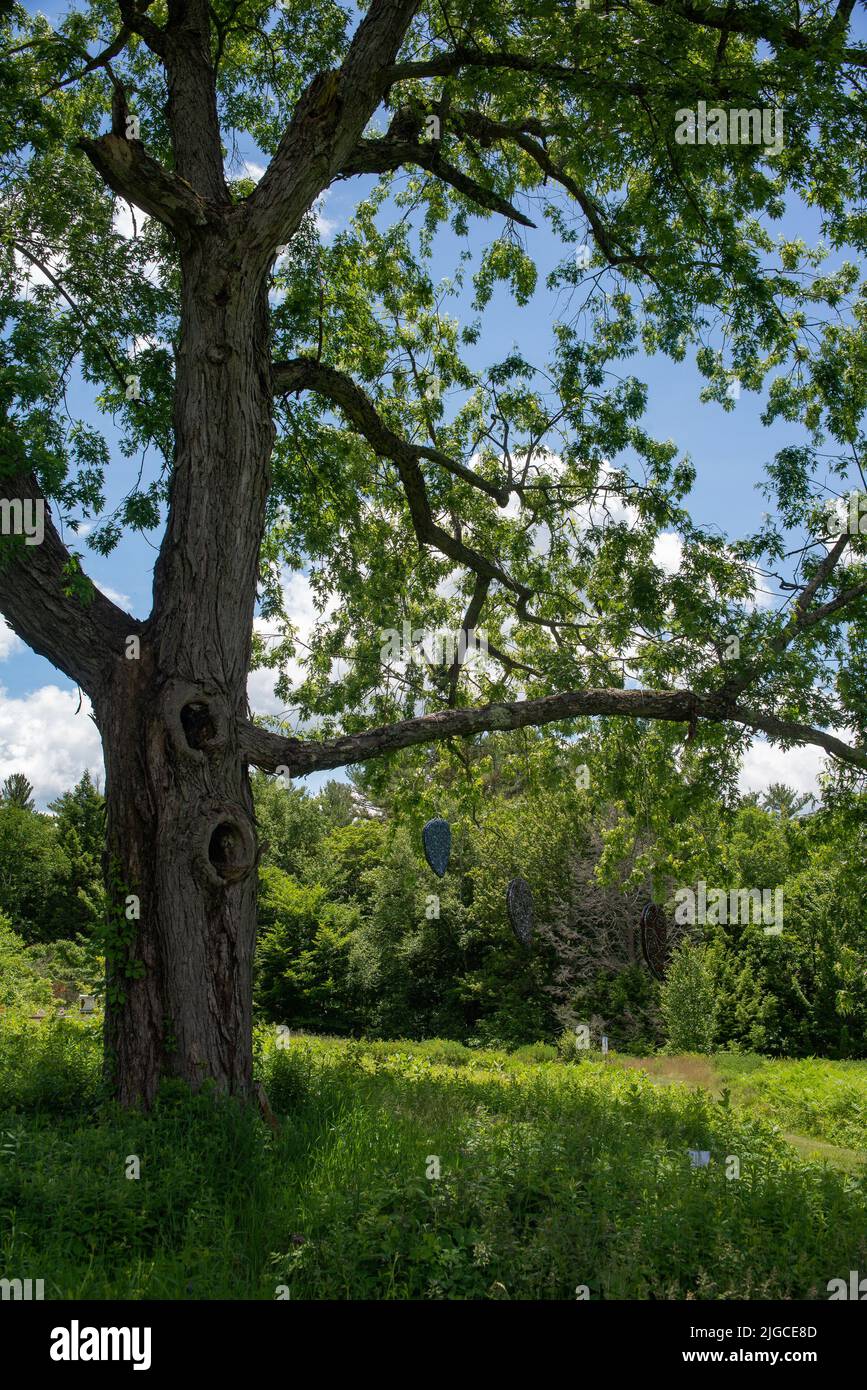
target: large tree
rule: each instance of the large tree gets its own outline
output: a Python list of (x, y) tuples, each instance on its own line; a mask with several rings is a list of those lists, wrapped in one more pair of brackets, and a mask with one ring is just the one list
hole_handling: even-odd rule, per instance
[[(109, 887), (107, 1053), (121, 1101), (149, 1103), (162, 1074), (249, 1090), (257, 842), (247, 768), (302, 774), (371, 759), (422, 743), (545, 724), (567, 732), (592, 716), (665, 723), (672, 756), (730, 759), (749, 730), (788, 744), (815, 743), (857, 776), (866, 768), (863, 633), (867, 617), (864, 542), (857, 529), (829, 530), (823, 487), (843, 494), (862, 485), (866, 297), (845, 248), (864, 249), (865, 50), (853, 29), (854, 0), (727, 0), (373, 0), (360, 15), (327, 0), (91, 0), (54, 27), (14, 6), (2, 22), (3, 336), (0, 342), (0, 429), (5, 530), (21, 532), (29, 505), (48, 498), (44, 537), (3, 536), (0, 609), (16, 632), (88, 694), (105, 750)], [(697, 359), (709, 398), (731, 405), (732, 387), (767, 392), (767, 414), (804, 427), (768, 470), (774, 507), (752, 535), (732, 542), (691, 519), (685, 505), (695, 469), (641, 426), (646, 391), (621, 365), (637, 349)], [(544, 364), (485, 346), (485, 313), (504, 284), (521, 305), (535, 289), (534, 227), (546, 220), (564, 247), (549, 284), (565, 308)], [(107, 554), (126, 528), (162, 528), (149, 618), (137, 622), (94, 586), (61, 534), (93, 514), (101, 518), (87, 542)], [(304, 566), (323, 607), (299, 686), (278, 685), (306, 721), (298, 738), (249, 718), (246, 681), (254, 659), (281, 669), (295, 650), (281, 580)], [(782, 144), (702, 142), (699, 105), (784, 115)], [(486, 659), (383, 649), (383, 631), (485, 630)], [(326, 246), (317, 231), (316, 201), (339, 181), (358, 179), (359, 202), (349, 227)], [(835, 259), (827, 265), (775, 222), (799, 199), (816, 209)], [(136, 460), (129, 491), (106, 516), (103, 484), (112, 451)], [(674, 574), (655, 563), (654, 543), (662, 530), (679, 534), (683, 555)], [(90, 389), (114, 432), (76, 415), (69, 388)], [(771, 608), (754, 603), (756, 586), (773, 574), (790, 601)], [(232, 159), (239, 145), (268, 163), (257, 182)], [(443, 244), (458, 248), (452, 279), (432, 274)], [(117, 233), (120, 200), (134, 211), (135, 236)], [(276, 646), (253, 635), (257, 597)], [(482, 246), (473, 217), (494, 230)]]

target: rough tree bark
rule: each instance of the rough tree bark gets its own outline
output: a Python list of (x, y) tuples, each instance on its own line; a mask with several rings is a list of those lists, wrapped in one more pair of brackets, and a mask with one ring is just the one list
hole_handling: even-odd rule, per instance
[[(205, 236), (183, 257), (182, 338), (177, 358), (174, 427), (177, 441), (168, 532), (156, 569), (154, 617), (141, 634), (139, 659), (116, 662), (110, 683), (94, 699), (105, 750), (108, 870), (116, 899), (138, 896), (141, 912), (133, 955), (143, 966), (142, 978), (124, 978), (125, 952), (109, 964), (109, 983), (116, 985), (120, 998), (110, 989), (106, 1015), (107, 1057), (121, 1102), (151, 1101), (160, 1075), (176, 1075), (196, 1085), (208, 1077), (233, 1092), (246, 1093), (251, 1085), (251, 979), (254, 942), (257, 846), (247, 768), (239, 755), (237, 729), (245, 710), (254, 604), (273, 435), (265, 279), (233, 266), (225, 242)], [(117, 900), (113, 910), (120, 922), (123, 903)]]
[[(71, 676), (90, 695), (105, 755), (107, 815), (106, 873), (110, 899), (107, 953), (106, 1061), (116, 1096), (125, 1104), (151, 1104), (162, 1076), (179, 1076), (196, 1088), (206, 1079), (234, 1094), (248, 1095), (252, 1080), (251, 1006), (258, 849), (246, 755), (241, 749), (259, 562), (274, 437), (274, 387), (269, 356), (268, 273), (278, 246), (287, 241), (355, 145), (381, 97), (383, 69), (393, 61), (419, 0), (373, 0), (340, 69), (312, 81), (255, 196), (234, 206), (225, 183), (206, 0), (169, 0), (167, 23), (161, 28), (127, 0), (121, 0), (123, 22), (158, 54), (166, 71), (175, 170), (163, 169), (126, 130), (126, 103), (118, 99), (110, 134), (80, 145), (109, 187), (164, 223), (175, 235), (181, 262), (180, 338), (175, 370), (173, 471), (167, 527), (155, 571), (153, 612), (145, 624), (134, 623), (100, 594), (82, 608), (69, 591), (68, 554), (50, 520), (42, 548), (14, 552), (0, 578), (2, 609), (25, 640)], [(36, 481), (21, 474), (5, 492), (38, 497)]]
[[(151, 208), (178, 233), (182, 282), (173, 423), (175, 451), (167, 529), (156, 567), (152, 616), (141, 632), (139, 659), (114, 661), (110, 677), (92, 692), (106, 757), (107, 871), (117, 925), (106, 1009), (106, 1061), (120, 1102), (150, 1104), (163, 1075), (179, 1077), (196, 1087), (206, 1079), (235, 1094), (248, 1095), (252, 1082), (252, 977), (258, 849), (246, 760), (240, 751), (259, 564), (274, 435), (267, 292), (269, 268), (279, 242), (288, 239), (370, 117), (380, 95), (369, 79), (369, 59), (392, 60), (417, 3), (375, 2), (359, 30), (342, 71), (311, 83), (258, 195), (240, 210), (232, 207), (224, 184), (206, 3), (170, 3), (166, 34), (152, 40), (166, 61), (176, 173), (165, 190), (138, 144), (113, 135), (84, 146), (93, 163), (110, 184), (134, 198), (145, 179)], [(124, 932), (125, 906), (137, 898), (135, 930)]]

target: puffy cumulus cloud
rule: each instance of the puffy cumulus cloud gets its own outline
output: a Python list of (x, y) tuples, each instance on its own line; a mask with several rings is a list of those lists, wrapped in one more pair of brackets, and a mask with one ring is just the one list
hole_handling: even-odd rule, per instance
[(326, 215), (324, 209), (329, 196), (330, 190), (325, 190), (319, 197), (314, 205), (314, 213), (316, 229), (322, 240), (327, 241), (337, 229), (338, 223), (336, 219), (330, 218)]
[(21, 697), (13, 698), (0, 686), (0, 767), (3, 777), (14, 771), (23, 772), (32, 783), (38, 802), (43, 805), (74, 785), (87, 768), (95, 779), (104, 780), (101, 744), (97, 729), (90, 715), (90, 705), (86, 698), (80, 698), (77, 690), (47, 684)]
[(653, 548), (653, 560), (666, 575), (673, 575), (677, 573), (681, 566), (683, 555), (683, 543), (681, 538), (676, 532), (661, 532), (656, 537)]
[(784, 750), (779, 746), (758, 738), (752, 742), (743, 758), (739, 778), (740, 789), (744, 792), (754, 791), (763, 792), (771, 783), (783, 783), (793, 787), (800, 793), (819, 794), (818, 776), (823, 770), (827, 756), (822, 749), (812, 745)]
[[(276, 672), (268, 668), (260, 668), (250, 673), (247, 684), (248, 699), (252, 712), (259, 715), (284, 715), (288, 713), (284, 702), (276, 698), (274, 691)], [(290, 670), (296, 665), (293, 661), (290, 665)]]
[[(137, 239), (149, 219), (149, 215), (120, 198), (116, 198), (112, 220), (112, 230), (126, 241)], [(158, 261), (148, 260), (141, 271), (150, 284), (160, 286), (162, 282), (162, 269)]]
[(115, 202), (112, 219), (112, 228), (114, 232), (127, 240), (131, 239), (139, 235), (144, 226), (149, 220), (149, 215), (118, 196)]
[(102, 593), (113, 603), (125, 611), (131, 613), (132, 611), (132, 600), (125, 594), (104, 583), (100, 583), (98, 586)]
[[(285, 669), (293, 683), (301, 683), (305, 674), (301, 662), (315, 626), (320, 619), (334, 611), (338, 600), (330, 598), (322, 614), (316, 606), (314, 592), (308, 576), (301, 572), (288, 572), (283, 582), (284, 605), (288, 616), (296, 630), (298, 642), (298, 655), (286, 663)], [(274, 695), (274, 685), (278, 673), (268, 668), (260, 668), (250, 673), (247, 689), (250, 706), (254, 713), (278, 715), (287, 713), (285, 705)], [(255, 618), (254, 629), (260, 636), (280, 640), (274, 619)]]
[(20, 640), (14, 632), (0, 616), (0, 661), (5, 659), (21, 648), (22, 644)]

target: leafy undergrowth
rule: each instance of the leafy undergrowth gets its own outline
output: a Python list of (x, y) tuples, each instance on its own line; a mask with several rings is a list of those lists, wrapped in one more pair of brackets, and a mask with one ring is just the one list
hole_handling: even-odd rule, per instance
[[(867, 1266), (867, 1172), (844, 1173), (799, 1157), (768, 1121), (695, 1088), (657, 1085), (647, 1077), (594, 1059), (576, 1065), (470, 1050), (451, 1043), (365, 1043), (297, 1038), (281, 1049), (260, 1033), (257, 1063), (281, 1127), (275, 1136), (253, 1111), (233, 1101), (168, 1085), (150, 1116), (122, 1113), (100, 1100), (98, 1036), (89, 1024), (15, 1025), (0, 1019), (0, 1276), (44, 1279), (46, 1298), (274, 1298), (279, 1288), (295, 1299), (573, 1299), (582, 1284), (593, 1298), (827, 1298), (827, 1280)], [(709, 1150), (709, 1166), (692, 1168), (687, 1149)], [(125, 1178), (131, 1155), (141, 1159), (140, 1180)], [(732, 1156), (739, 1160), (740, 1178), (727, 1178)]]
[(645, 1071), (657, 1082), (703, 1087), (718, 1096), (728, 1089), (732, 1104), (772, 1121), (787, 1131), (867, 1156), (867, 1061), (831, 1061), (819, 1058), (789, 1061), (758, 1056), (721, 1053), (710, 1057), (693, 1055), (619, 1059), (624, 1066)]

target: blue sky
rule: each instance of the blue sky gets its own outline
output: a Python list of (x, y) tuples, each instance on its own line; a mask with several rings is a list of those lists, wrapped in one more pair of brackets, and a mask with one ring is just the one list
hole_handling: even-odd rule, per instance
[[(690, 454), (699, 471), (690, 506), (695, 518), (735, 536), (754, 529), (766, 504), (756, 489), (767, 463), (781, 447), (804, 438), (798, 427), (780, 423), (769, 429), (760, 424), (763, 399), (743, 391), (732, 412), (698, 399), (703, 380), (692, 365), (636, 356), (623, 364), (623, 373), (633, 373), (649, 385), (649, 406), (643, 423), (655, 437), (675, 439), (680, 451)], [(0, 619), (0, 778), (12, 770), (23, 770), (33, 781), (41, 805), (78, 779), (85, 767), (101, 777), (99, 739), (86, 707), (65, 676), (12, 637)], [(543, 365), (551, 350), (551, 319), (567, 311), (545, 287), (546, 274), (569, 252), (544, 222), (538, 230), (526, 232), (526, 247), (539, 266), (538, 290), (527, 307), (519, 309), (505, 291), (497, 292), (485, 312), (482, 337), (474, 365), (500, 357), (514, 343), (528, 359)], [(128, 536), (108, 559), (85, 550), (85, 565), (93, 579), (137, 618), (149, 612), (151, 575), (158, 537)], [(823, 760), (816, 749), (792, 750), (785, 755), (758, 740), (746, 759), (741, 782), (759, 788), (771, 780), (785, 780), (809, 791)], [(319, 214), (326, 239), (347, 222), (367, 182), (339, 183), (327, 194)], [(792, 207), (779, 229), (813, 243), (818, 239), (818, 218), (803, 206)], [(108, 507), (128, 489), (139, 462), (118, 457), (108, 485)], [(269, 675), (259, 672), (251, 678), (251, 704), (260, 711), (276, 712)], [(292, 598), (301, 626), (314, 616), (303, 575), (292, 581)], [(446, 277), (455, 269), (455, 251), (447, 235), (440, 235), (434, 271)], [(499, 230), (498, 219), (474, 222), (471, 243), (481, 247)], [(91, 400), (79, 386), (71, 394), (72, 409), (86, 418), (96, 419)], [(241, 147), (242, 157), (257, 165), (265, 162), (254, 146)], [(63, 12), (66, 6), (42, 6), (50, 19)], [(860, 27), (867, 38), (867, 21), (862, 14)], [(117, 215), (127, 222), (122, 204)]]

